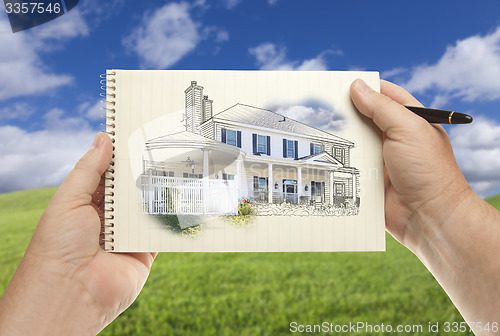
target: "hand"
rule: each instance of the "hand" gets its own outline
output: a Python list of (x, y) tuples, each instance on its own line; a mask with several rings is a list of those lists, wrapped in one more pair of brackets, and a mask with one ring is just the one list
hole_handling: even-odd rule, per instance
[(100, 133), (95, 137), (92, 147), (73, 169), (55, 194), (40, 220), (24, 257), (0, 303), (0, 334), (19, 335), (43, 334), (58, 335), (96, 334), (129, 306), (138, 295), (146, 280), (156, 254), (150, 253), (110, 253), (103, 251), (99, 244), (100, 238), (103, 195), (103, 174), (111, 161), (112, 145), (108, 135)]
[(445, 222), (465, 198), (472, 192), (457, 165), (449, 139), (444, 129), (439, 125), (431, 124), (407, 109), (403, 105), (423, 106), (416, 99), (397, 85), (381, 80), (381, 94), (374, 91), (361, 80), (356, 80), (351, 87), (351, 96), (354, 103), (361, 113), (372, 119), (383, 132), (383, 155), (385, 167), (385, 212), (387, 229), (396, 239), (414, 251), (421, 245), (421, 238), (432, 228), (409, 226), (411, 216), (418, 212), (432, 214), (440, 222)]
[[(422, 105), (402, 88), (385, 81), (381, 81), (381, 93), (375, 92), (362, 81), (357, 79), (351, 86), (351, 98), (361, 113), (372, 119), (383, 132), (383, 155), (385, 167), (385, 206), (386, 228), (394, 237), (416, 254), (441, 285), (465, 319), (476, 326), (500, 322), (500, 290), (498, 286), (500, 282), (500, 253), (498, 248), (500, 241), (498, 226), (500, 222), (500, 213), (472, 191), (457, 166), (449, 139), (444, 129), (438, 125), (431, 124), (408, 110), (403, 105)], [(498, 330), (494, 332), (476, 329), (476, 335), (487, 335), (500, 334)]]

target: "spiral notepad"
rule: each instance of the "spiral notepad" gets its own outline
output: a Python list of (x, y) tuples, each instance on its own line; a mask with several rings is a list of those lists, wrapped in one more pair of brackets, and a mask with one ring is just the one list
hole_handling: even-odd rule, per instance
[(113, 160), (105, 175), (105, 192), (102, 242), (106, 250), (118, 252), (177, 251), (385, 251), (383, 166), (381, 148), (381, 134), (372, 122), (358, 113), (350, 100), (349, 86), (357, 78), (362, 78), (376, 90), (379, 86), (379, 77), (377, 72), (282, 71), (170, 71), (108, 70), (102, 77), (106, 132), (113, 142)]
[(100, 100), (107, 105), (103, 108), (106, 112), (105, 116), (106, 122), (102, 124), (106, 126), (105, 131), (111, 139), (113, 146), (113, 154), (109, 169), (106, 170), (105, 175), (104, 213), (103, 224), (103, 237), (104, 249), (110, 251), (114, 251), (114, 177), (115, 155), (114, 153), (116, 149), (115, 144), (115, 119), (116, 111), (114, 107), (116, 95), (114, 91), (116, 90), (115, 83), (116, 81), (114, 77), (117, 73), (113, 71), (109, 71), (105, 74), (101, 75), (101, 89), (106, 91), (100, 94), (104, 99)]

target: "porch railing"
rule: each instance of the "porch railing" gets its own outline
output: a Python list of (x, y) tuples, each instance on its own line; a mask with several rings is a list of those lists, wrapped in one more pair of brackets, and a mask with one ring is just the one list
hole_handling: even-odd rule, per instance
[[(287, 203), (298, 204), (299, 199), (298, 194), (286, 193), (273, 191), (273, 198), (272, 203), (278, 204), (282, 203), (285, 199)], [(269, 195), (268, 191), (254, 191), (253, 196), (255, 202), (262, 203), (268, 203), (269, 197)]]
[(140, 209), (143, 213), (156, 214), (237, 214), (238, 208), (238, 198), (235, 181), (231, 180), (198, 179), (192, 178), (183, 178), (159, 176), (150, 176), (142, 175), (141, 180), (140, 196), (141, 198)]

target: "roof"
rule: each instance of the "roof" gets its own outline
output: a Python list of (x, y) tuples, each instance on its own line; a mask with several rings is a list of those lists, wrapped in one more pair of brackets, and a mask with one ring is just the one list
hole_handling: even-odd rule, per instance
[(300, 135), (304, 135), (345, 144), (351, 146), (355, 145), (352, 142), (327, 132), (300, 122), (272, 111), (239, 103), (215, 115), (211, 118), (215, 121), (221, 121), (246, 124), (264, 128), (283, 131)]
[(241, 152), (240, 148), (223, 143), (219, 141), (213, 140), (188, 131), (179, 132), (151, 139), (146, 144), (146, 150), (165, 148), (196, 148), (219, 149), (232, 152)]

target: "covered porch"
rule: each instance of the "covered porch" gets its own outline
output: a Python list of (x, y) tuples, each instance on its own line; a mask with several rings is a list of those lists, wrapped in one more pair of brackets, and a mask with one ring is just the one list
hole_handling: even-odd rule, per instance
[(275, 160), (273, 162), (265, 161), (260, 158), (248, 157), (245, 166), (246, 179), (249, 185), (247, 196), (255, 202), (262, 203), (277, 204), (286, 203), (319, 206), (323, 205), (342, 206), (349, 202), (359, 204), (359, 194), (358, 190), (359, 172), (355, 168), (345, 167), (328, 153), (321, 153), (293, 161)]
[(212, 215), (226, 215), (238, 213), (239, 186), (238, 182), (242, 173), (235, 175), (230, 179), (217, 175), (213, 168), (216, 161), (219, 165), (242, 167), (235, 162), (241, 162), (241, 153), (239, 148), (215, 141), (190, 132), (180, 132), (150, 140), (146, 145), (146, 149), (143, 159), (143, 172), (138, 182), (141, 202), (140, 209), (142, 213), (155, 214)]

